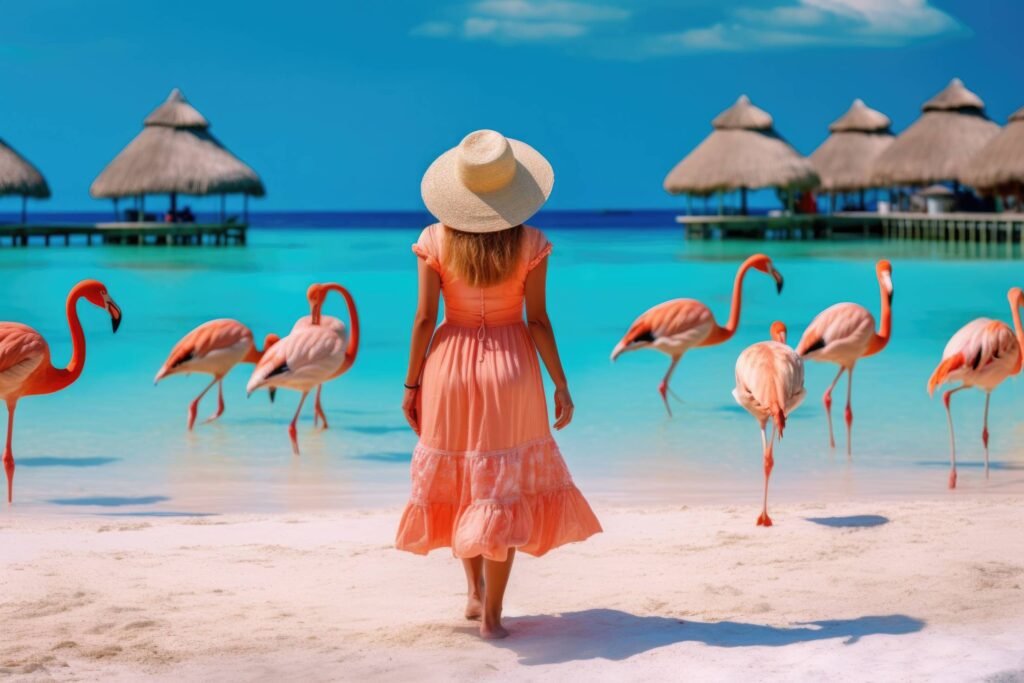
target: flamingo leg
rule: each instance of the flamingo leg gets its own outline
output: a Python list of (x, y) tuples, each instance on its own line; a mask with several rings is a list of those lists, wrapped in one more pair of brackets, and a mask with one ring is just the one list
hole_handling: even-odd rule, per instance
[(954, 389), (946, 391), (943, 395), (943, 400), (947, 414), (947, 418), (949, 427), (950, 443), (950, 456), (951, 468), (949, 476), (948, 489), (955, 489), (957, 481), (955, 441), (954, 427), (951, 413), (950, 400), (953, 394), (965, 388), (963, 385)]
[(986, 479), (989, 477), (989, 441), (988, 420), (989, 408), (991, 393), (986, 391), (982, 437), (984, 446), (985, 460), (984, 470)]
[(322, 385), (318, 385), (315, 396), (314, 426), (318, 426), (318, 420), (322, 422), (322, 429), (324, 430), (328, 429), (328, 422), (321, 401), (321, 397)]
[(764, 494), (762, 511), (757, 521), (757, 525), (768, 527), (774, 525), (767, 511), (767, 503), (769, 479), (774, 463), (773, 456), (773, 452), (776, 430), (774, 423), (770, 440), (766, 440), (764, 424), (761, 428), (761, 434), (764, 458), (764, 473), (765, 477), (764, 486)]
[(217, 380), (218, 394), (218, 405), (216, 411), (207, 418), (204, 422), (204, 424), (212, 422), (221, 416), (224, 411), (224, 403), (222, 387), (222, 377)]
[(670, 391), (669, 384), (670, 379), (681, 357), (681, 356), (672, 357), (670, 365), (662, 381), (658, 387), (658, 391), (662, 398), (669, 416), (672, 417), (672, 413), (667, 396)]
[(292, 444), (293, 454), (298, 455), (300, 454), (297, 436), (297, 423), (301, 410), (309, 392), (305, 390), (302, 394), (294, 416), (289, 427), (289, 436)]
[(849, 458), (852, 454), (852, 425), (853, 421), (852, 402), (852, 376), (854, 365), (847, 370), (847, 401), (845, 411), (845, 419), (847, 430), (847, 454)]
[(190, 432), (193, 430), (199, 403), (205, 394), (219, 381), (217, 377), (214, 377), (212, 381), (206, 386), (190, 404), (188, 413), (187, 428)]
[(15, 463), (12, 448), (12, 444), (14, 417), (16, 402), (10, 401), (7, 402), (8, 416), (8, 422), (5, 448), (2, 459), (6, 475), (7, 485), (7, 495), (8, 503), (12, 503), (13, 479), (15, 468)]
[(833, 430), (831, 413), (832, 399), (831, 395), (834, 388), (838, 382), (845, 368), (841, 366), (837, 374), (823, 396), (823, 401), (826, 411), (829, 435), (830, 448), (835, 448), (834, 434)]

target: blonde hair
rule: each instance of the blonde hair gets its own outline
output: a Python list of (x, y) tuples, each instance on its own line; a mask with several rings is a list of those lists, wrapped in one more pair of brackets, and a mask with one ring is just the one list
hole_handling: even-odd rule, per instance
[(481, 233), (463, 232), (446, 226), (446, 266), (457, 276), (473, 287), (489, 287), (500, 283), (512, 275), (521, 255), (521, 248), (524, 231), (522, 224), (508, 229), (493, 232)]

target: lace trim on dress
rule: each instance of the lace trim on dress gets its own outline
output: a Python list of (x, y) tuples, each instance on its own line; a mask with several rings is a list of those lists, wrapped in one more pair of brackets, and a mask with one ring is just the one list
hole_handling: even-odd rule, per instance
[(419, 443), (415, 446), (415, 451), (421, 452), (427, 455), (436, 456), (490, 457), (498, 457), (507, 456), (526, 449), (549, 443), (557, 447), (555, 442), (553, 436), (549, 435), (544, 437), (524, 442), (509, 448), (494, 450), (476, 450), (454, 451), (435, 448)]

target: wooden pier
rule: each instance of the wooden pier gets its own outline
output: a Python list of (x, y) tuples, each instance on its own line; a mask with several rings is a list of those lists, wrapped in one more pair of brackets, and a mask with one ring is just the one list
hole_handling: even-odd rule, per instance
[(245, 245), (248, 224), (235, 222), (213, 223), (114, 222), (89, 224), (28, 224), (0, 225), (0, 246), (22, 247), (37, 244), (48, 246), (55, 244), (109, 245), (212, 246)]
[(1024, 247), (1024, 213), (950, 213), (946, 214), (846, 212), (837, 214), (765, 216), (678, 216), (676, 221), (685, 226), (687, 238), (812, 239), (826, 239), (845, 236), (878, 237), (886, 239), (917, 240), (987, 244), (1020, 242)]

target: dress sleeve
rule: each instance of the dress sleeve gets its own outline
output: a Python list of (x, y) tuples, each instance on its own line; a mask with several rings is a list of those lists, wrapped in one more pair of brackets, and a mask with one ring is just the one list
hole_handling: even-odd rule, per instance
[(439, 257), (439, 253), (433, 233), (433, 226), (427, 226), (422, 232), (417, 242), (412, 245), (412, 250), (418, 257), (423, 259), (428, 266), (440, 274), (441, 271)]
[(542, 260), (550, 254), (552, 250), (552, 245), (544, 234), (538, 230), (533, 230), (528, 253), (530, 256), (527, 266), (527, 271), (530, 271), (540, 264)]

